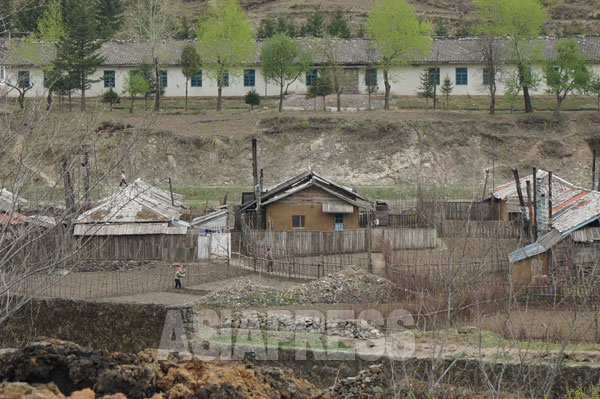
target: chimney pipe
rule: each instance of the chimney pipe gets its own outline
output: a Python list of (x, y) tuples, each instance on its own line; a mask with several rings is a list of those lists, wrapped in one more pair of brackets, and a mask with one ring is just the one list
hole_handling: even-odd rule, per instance
[(542, 178), (536, 178), (535, 192), (535, 196), (536, 200), (535, 203), (536, 225), (536, 240), (542, 235), (545, 229), (545, 223), (547, 218), (545, 211), (546, 199), (545, 195), (542, 191), (543, 183)]
[(552, 198), (552, 182), (553, 172), (550, 171), (548, 177), (548, 228), (551, 229), (552, 227), (552, 219), (553, 215), (552, 210), (553, 203)]
[(534, 166), (533, 171), (533, 213), (534, 233), (534, 240), (537, 240), (538, 236), (537, 234), (538, 230), (538, 212), (537, 214), (538, 206), (538, 198), (539, 200), (538, 191), (537, 170)]
[(596, 161), (597, 151), (595, 150), (593, 150), (593, 154), (592, 171), (592, 184), (591, 189), (594, 190), (595, 190), (596, 171)]
[(256, 190), (255, 189), (258, 184), (258, 174), (257, 153), (257, 139), (253, 137), (252, 142), (252, 147), (253, 167), (253, 190)]

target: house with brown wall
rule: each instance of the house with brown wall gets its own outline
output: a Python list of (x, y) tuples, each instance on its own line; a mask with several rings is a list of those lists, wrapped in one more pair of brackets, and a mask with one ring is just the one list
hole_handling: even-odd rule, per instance
[(372, 201), (358, 194), (352, 190), (319, 175), (309, 170), (261, 192), (259, 196), (242, 205), (241, 210), (246, 222), (251, 221), (252, 227), (277, 231), (300, 230), (326, 231), (355, 229), (359, 228), (359, 211), (371, 208)]

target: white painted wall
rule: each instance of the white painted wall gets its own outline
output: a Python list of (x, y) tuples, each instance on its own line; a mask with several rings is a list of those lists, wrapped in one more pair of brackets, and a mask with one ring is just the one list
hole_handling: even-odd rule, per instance
[[(452, 95), (470, 95), (474, 96), (487, 94), (487, 87), (483, 85), (483, 65), (440, 65), (440, 84), (447, 74), (455, 86)], [(409, 66), (394, 71), (391, 75), (391, 91), (393, 95), (415, 95), (420, 85), (420, 75), (426, 66)], [(100, 67), (92, 77), (101, 81), (94, 83), (86, 95), (92, 97), (101, 95), (109, 89), (104, 87), (104, 71), (112, 70), (116, 71), (116, 86), (114, 90), (121, 95), (124, 90), (125, 79), (129, 72), (139, 68), (127, 67)], [(12, 82), (16, 82), (19, 71), (29, 70), (33, 88), (27, 92), (27, 97), (46, 96), (46, 90), (43, 86), (43, 72), (40, 68), (17, 67), (4, 67), (4, 77)], [(179, 67), (162, 67), (167, 71), (168, 81), (165, 96), (170, 97), (185, 97), (185, 79)], [(210, 97), (218, 95), (216, 81), (208, 78), (204, 71), (203, 76), (203, 87), (191, 87), (191, 81), (188, 87), (188, 93), (190, 97)], [(222, 96), (243, 96), (253, 87), (244, 87), (243, 75), (240, 68), (238, 76), (230, 76), (230, 86), (223, 88)], [(259, 65), (247, 69), (256, 69), (255, 90), (262, 96), (277, 96), (279, 92), (279, 87), (272, 83), (266, 85)], [(456, 68), (466, 67), (468, 71), (468, 85), (455, 85)], [(305, 94), (307, 89), (303, 79), (293, 83), (288, 90), (288, 94)], [(360, 66), (358, 76), (359, 93), (366, 94), (365, 77), (366, 67)], [(506, 67), (500, 76), (497, 93), (502, 94), (506, 91), (502, 81), (502, 75), (514, 70), (514, 67)], [(0, 81), (0, 93), (8, 93), (8, 97), (18, 97), (18, 92), (10, 89)], [(378, 68), (378, 94), (384, 94), (383, 72)], [(540, 86), (531, 94), (544, 94), (546, 88), (542, 78)], [(600, 64), (594, 64), (592, 68), (596, 74), (600, 74)], [(537, 67), (533, 70), (542, 77), (542, 67)], [(75, 98), (80, 94), (74, 93)]]

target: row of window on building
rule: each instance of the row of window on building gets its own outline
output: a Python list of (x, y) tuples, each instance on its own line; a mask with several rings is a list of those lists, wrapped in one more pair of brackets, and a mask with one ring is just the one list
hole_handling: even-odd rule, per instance
[[(455, 70), (455, 85), (468, 85), (468, 67), (457, 67)], [(116, 88), (116, 70), (105, 70), (103, 76), (104, 84), (104, 88)], [(245, 69), (243, 76), (244, 87), (255, 87), (256, 83), (256, 69)], [(31, 84), (30, 71), (18, 71), (17, 82), (19, 88), (28, 88)], [(365, 72), (365, 86), (377, 86), (377, 69), (369, 68)], [(190, 81), (191, 87), (202, 87), (203, 83), (202, 69), (196, 73), (190, 76)], [(315, 69), (306, 73), (305, 81), (306, 86), (311, 86), (318, 77), (318, 71)], [(440, 68), (429, 68), (429, 73), (435, 81), (436, 85), (440, 85)], [(168, 75), (166, 70), (160, 70), (160, 83), (162, 87), (168, 87)], [(482, 84), (488, 86), (490, 81), (490, 74), (488, 68), (483, 68), (482, 79)], [(224, 73), (222, 77), (222, 87), (229, 87), (229, 73)], [(3, 66), (0, 70), (0, 80), (5, 79), (5, 71)], [(138, 73), (140, 71), (134, 70), (132, 74)]]

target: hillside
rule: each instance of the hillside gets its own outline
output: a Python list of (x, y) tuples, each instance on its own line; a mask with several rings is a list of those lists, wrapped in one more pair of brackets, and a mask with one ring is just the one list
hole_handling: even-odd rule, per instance
[[(154, 121), (149, 132), (141, 136), (121, 164), (131, 179), (138, 177), (158, 183), (171, 176), (175, 185), (228, 186), (249, 186), (252, 180), (251, 137), (259, 138), (259, 166), (264, 169), (265, 186), (272, 185), (309, 167), (329, 177), (348, 185), (367, 185), (407, 187), (399, 184), (420, 182), (445, 188), (462, 187), (464, 195), (480, 195), (486, 168), (494, 169), (494, 184), (511, 178), (510, 168), (519, 167), (522, 173), (529, 173), (534, 166), (549, 170), (576, 183), (588, 186), (591, 178), (591, 154), (584, 140), (597, 132), (600, 112), (566, 113), (557, 121), (547, 112), (532, 115), (502, 114), (491, 117), (485, 113), (405, 111), (344, 113), (340, 115), (318, 112), (290, 112), (279, 114), (273, 111), (231, 111), (218, 114), (212, 112), (197, 114), (164, 114)], [(96, 159), (101, 169), (114, 160), (114, 153), (131, 137), (132, 127), (109, 126), (118, 123), (140, 127), (148, 121), (143, 116), (105, 112), (100, 119), (108, 122), (108, 127), (97, 131), (98, 141)], [(46, 176), (58, 176), (57, 164), (45, 159), (41, 163)], [(120, 170), (114, 169), (110, 175), (117, 185)]]
[[(275, 16), (284, 15), (288, 20), (298, 25), (302, 24), (308, 15), (318, 6), (327, 16), (337, 9), (342, 9), (350, 22), (355, 33), (364, 21), (368, 13), (371, 2), (358, 0), (241, 0), (241, 4), (246, 10), (254, 25), (258, 26), (261, 19), (267, 16)], [(542, 0), (549, 9), (549, 20), (546, 24), (545, 29), (547, 34), (563, 33), (576, 34), (600, 34), (600, 0)], [(471, 0), (409, 0), (421, 17), (434, 22), (434, 26), (442, 23), (446, 25), (450, 35), (456, 34), (461, 31), (468, 30), (473, 18), (473, 9)], [(205, 6), (208, 0), (185, 0), (178, 15), (194, 20)]]

